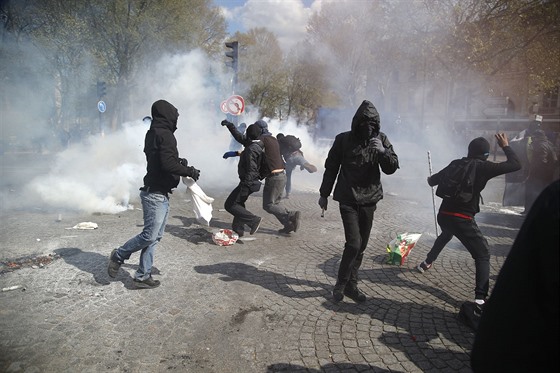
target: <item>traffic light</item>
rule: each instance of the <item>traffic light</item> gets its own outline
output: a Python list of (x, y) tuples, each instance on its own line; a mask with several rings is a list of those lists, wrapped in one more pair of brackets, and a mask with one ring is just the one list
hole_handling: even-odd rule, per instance
[(106, 82), (103, 81), (99, 82), (98, 80), (97, 85), (97, 94), (100, 99), (106, 95)]
[(230, 58), (231, 60), (226, 61), (226, 65), (233, 68), (235, 72), (237, 72), (238, 66), (238, 41), (234, 41), (232, 42), (226, 42), (225, 45), (226, 47), (231, 49), (232, 50), (225, 52), (226, 57)]

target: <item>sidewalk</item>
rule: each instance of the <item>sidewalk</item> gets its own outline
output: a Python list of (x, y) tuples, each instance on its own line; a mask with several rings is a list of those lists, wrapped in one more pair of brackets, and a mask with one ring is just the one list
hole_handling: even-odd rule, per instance
[[(317, 205), (318, 193), (295, 191), (285, 203), (288, 208), (302, 211), (302, 228), (288, 237), (276, 234), (281, 224), (261, 209), (261, 193), (251, 196), (247, 208), (265, 218), (254, 240), (220, 248), (211, 241), (211, 231), (230, 227), (231, 217), (222, 207), (228, 192), (215, 193), (214, 216), (210, 227), (201, 226), (195, 221), (191, 203), (183, 192), (172, 194), (171, 213), (165, 236), (156, 251), (154, 276), (163, 284), (154, 290), (132, 290), (132, 277), (139, 257), (135, 255), (123, 266), (116, 280), (107, 276), (107, 254), (142, 229), (142, 213), (138, 208), (115, 215), (63, 214), (61, 222), (53, 212), (37, 211), (2, 212), (0, 261), (53, 254), (53, 261), (37, 268), (27, 267), (0, 275), (0, 288), (23, 287), (0, 293), (0, 372), (166, 372), (172, 370), (183, 372), (389, 372), (470, 371), (469, 356), (474, 334), (455, 319), (461, 303), (473, 297), (475, 263), (460, 243), (454, 238), (428, 272), (421, 274), (414, 270), (436, 239), (430, 192), (423, 184), (416, 195), (402, 195), (406, 187), (419, 181), (395, 177), (384, 182), (385, 198), (379, 203), (371, 236), (362, 267), (360, 287), (369, 298), (363, 305), (347, 299), (337, 305), (331, 301), (331, 292), (345, 240), (337, 204), (330, 199), (324, 219)], [(491, 247), (491, 287), (524, 218), (500, 207), (501, 179), (490, 182), (484, 194), (486, 204), (477, 220)], [(386, 264), (386, 244), (403, 231), (424, 233), (403, 267)], [(100, 228), (93, 230), (66, 229), (85, 221), (96, 222)]]

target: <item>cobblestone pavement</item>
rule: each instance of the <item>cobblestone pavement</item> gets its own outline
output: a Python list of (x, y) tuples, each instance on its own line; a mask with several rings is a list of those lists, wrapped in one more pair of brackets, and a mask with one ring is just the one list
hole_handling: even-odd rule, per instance
[[(453, 239), (429, 271), (421, 275), (415, 269), (436, 239), (431, 195), (424, 182), (415, 195), (403, 194), (404, 186), (416, 182), (395, 175), (384, 182), (385, 198), (379, 203), (370, 240), (363, 263), (360, 286), (369, 299), (361, 305), (347, 299), (335, 305), (330, 296), (345, 239), (337, 205), (332, 199), (323, 219), (317, 205), (318, 193), (301, 190), (293, 193), (285, 206), (302, 211), (301, 230), (288, 236), (276, 234), (281, 225), (261, 208), (260, 192), (249, 199), (248, 208), (265, 219), (253, 239), (220, 248), (211, 241), (211, 232), (230, 226), (231, 216), (221, 208), (228, 191), (206, 192), (215, 197), (214, 217), (209, 227), (198, 225), (185, 192), (172, 195), (170, 218), (165, 235), (156, 252), (154, 275), (163, 285), (152, 290), (132, 290), (132, 276), (138, 261), (137, 253), (122, 267), (116, 280), (107, 276), (107, 254), (142, 229), (142, 212), (136, 208), (114, 215), (65, 213), (60, 222), (52, 211), (2, 211), (0, 262), (21, 258), (53, 254), (53, 261), (2, 273), (0, 282), (0, 344), (0, 371), (5, 372), (313, 372), (470, 372), (469, 354), (474, 334), (456, 319), (460, 304), (473, 298), (474, 261), (458, 241)], [(512, 211), (502, 209), (499, 202), (503, 179), (490, 182), (484, 197), (487, 202), (477, 219), (491, 246), (491, 287), (524, 218)], [(403, 267), (386, 264), (386, 244), (398, 234), (406, 231), (424, 233)], [(99, 224), (96, 230), (66, 229), (85, 220)]]

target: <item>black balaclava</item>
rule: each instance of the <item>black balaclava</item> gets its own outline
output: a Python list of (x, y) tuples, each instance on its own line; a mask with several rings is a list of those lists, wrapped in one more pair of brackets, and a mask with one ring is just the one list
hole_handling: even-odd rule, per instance
[(177, 129), (177, 122), (179, 115), (178, 110), (173, 105), (168, 102), (164, 100), (159, 100), (154, 102), (151, 109), (153, 119), (151, 123), (151, 127), (166, 127), (173, 132)]
[(250, 141), (258, 139), (261, 136), (262, 132), (262, 128), (256, 123), (254, 124), (252, 124), (247, 128), (246, 133), (247, 139), (252, 140)]
[(486, 160), (488, 157), (490, 149), (490, 144), (484, 137), (479, 137), (474, 139), (469, 143), (468, 148), (468, 153), (467, 158), (476, 158)]
[(374, 105), (370, 101), (364, 100), (356, 112), (352, 120), (351, 130), (354, 136), (359, 140), (366, 141), (379, 135), (380, 129), (380, 117), (378, 112)]

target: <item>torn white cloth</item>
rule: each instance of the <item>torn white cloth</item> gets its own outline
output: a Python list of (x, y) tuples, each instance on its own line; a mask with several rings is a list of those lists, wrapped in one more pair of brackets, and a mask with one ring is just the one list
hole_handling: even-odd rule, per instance
[(98, 225), (96, 223), (92, 222), (82, 222), (72, 227), (71, 229), (94, 230), (93, 229), (98, 229)]
[(190, 177), (182, 177), (182, 181), (187, 187), (187, 193), (189, 193), (193, 202), (194, 212), (198, 221), (202, 224), (203, 223), (209, 226), (210, 221), (212, 217), (212, 204), (214, 199), (206, 195), (197, 183)]

